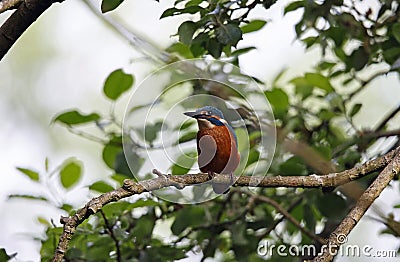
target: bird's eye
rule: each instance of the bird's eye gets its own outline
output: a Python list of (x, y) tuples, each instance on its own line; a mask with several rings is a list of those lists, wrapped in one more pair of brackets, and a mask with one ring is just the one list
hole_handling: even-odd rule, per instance
[(208, 114), (211, 115), (212, 115), (212, 111), (208, 111)]

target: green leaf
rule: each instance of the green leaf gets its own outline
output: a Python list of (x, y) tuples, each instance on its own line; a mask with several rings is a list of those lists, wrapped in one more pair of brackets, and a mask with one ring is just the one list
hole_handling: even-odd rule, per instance
[(0, 261), (4, 261), (5, 262), (10, 260), (16, 257), (17, 253), (16, 253), (9, 255), (7, 253), (4, 248), (0, 248)]
[(197, 28), (197, 24), (191, 21), (186, 21), (180, 25), (178, 29), (179, 41), (185, 44), (186, 45), (190, 45), (192, 41), (193, 36)]
[(208, 42), (207, 49), (208, 53), (212, 55), (214, 58), (218, 59), (221, 55), (223, 47), (224, 46), (215, 39), (216, 38), (210, 38)]
[(258, 152), (255, 148), (252, 148), (249, 153), (248, 158), (246, 165), (246, 167), (259, 160), (260, 156), (259, 150)]
[(304, 220), (308, 229), (310, 229), (313, 234), (315, 231), (316, 223), (316, 219), (314, 215), (314, 213), (310, 205), (306, 204), (303, 204), (303, 210)]
[(317, 202), (316, 203), (317, 207), (322, 214), (326, 217), (334, 219), (342, 219), (343, 216), (346, 212), (346, 201), (341, 197), (335, 193), (328, 193), (330, 194), (325, 193), (317, 198)]
[(397, 23), (392, 26), (392, 31), (393, 35), (399, 44), (400, 42), (400, 22)]
[(305, 86), (296, 86), (296, 93), (299, 94), (300, 94), (302, 100), (303, 100), (307, 98), (312, 94), (313, 90), (313, 86), (307, 85), (303, 85)]
[(116, 146), (112, 143), (109, 143), (105, 145), (102, 152), (102, 156), (103, 160), (109, 168), (114, 169), (117, 155), (122, 152), (122, 148), (120, 146)]
[(68, 189), (75, 185), (80, 179), (82, 174), (82, 163), (79, 161), (75, 159), (69, 159), (64, 162), (62, 169), (60, 171), (60, 179), (61, 183), (65, 189)]
[(358, 103), (354, 105), (351, 110), (349, 114), (350, 117), (352, 117), (356, 115), (360, 110), (362, 106), (362, 104)]
[(186, 133), (179, 137), (178, 143), (182, 143), (190, 141), (196, 138), (197, 134), (197, 131), (192, 131), (187, 133)]
[(190, 48), (186, 45), (180, 42), (178, 42), (173, 44), (166, 49), (166, 51), (172, 53), (176, 53), (184, 57), (185, 58), (193, 58), (193, 54), (191, 53)]
[(197, 6), (203, 2), (205, 0), (192, 0), (188, 1), (185, 5), (185, 7), (193, 6)]
[(320, 156), (327, 160), (331, 160), (332, 158), (332, 150), (331, 146), (321, 144), (317, 145), (315, 144), (311, 147), (313, 148), (318, 152)]
[(296, 94), (300, 95), (302, 100), (306, 99), (307, 98), (312, 94), (314, 87), (314, 86), (309, 83), (304, 77), (299, 77), (292, 79), (290, 82), (294, 84), (295, 86), (295, 90)]
[(190, 47), (190, 50), (194, 57), (197, 57), (203, 55), (205, 52), (205, 48), (209, 40), (209, 38), (207, 34), (203, 33), (199, 33), (192, 41), (192, 43)]
[(159, 204), (158, 203), (150, 199), (139, 199), (132, 203), (126, 201), (122, 201), (108, 204), (102, 208), (103, 212), (108, 216), (115, 216), (124, 212), (132, 210), (135, 208), (140, 207), (149, 207), (156, 206)]
[(244, 246), (244, 245), (248, 244), (248, 240), (246, 237), (246, 233), (245, 233), (247, 229), (245, 223), (237, 223), (230, 226), (230, 231), (234, 237), (232, 237), (232, 241), (234, 245)]
[(70, 212), (73, 210), (73, 206), (68, 204), (64, 204), (59, 207), (59, 208), (63, 210), (64, 210), (69, 213)]
[[(125, 175), (130, 178), (134, 177), (133, 174), (137, 174), (141, 168), (144, 162), (144, 159), (137, 154), (137, 153), (130, 150), (127, 150), (127, 157), (123, 151), (117, 154), (114, 168), (115, 172), (121, 174)], [(130, 167), (128, 164), (127, 159), (129, 159)]]
[(308, 37), (300, 40), (302, 41), (302, 42), (306, 44), (306, 49), (307, 49), (314, 45), (317, 41), (319, 37)]
[(155, 221), (153, 216), (151, 215), (145, 215), (141, 217), (136, 221), (136, 224), (131, 233), (133, 235), (139, 240), (143, 243), (144, 242), (145, 244), (146, 239), (151, 239), (152, 233), (155, 225)]
[(37, 216), (37, 221), (41, 224), (47, 227), (48, 227), (52, 226), (50, 222), (45, 218), (41, 216), (39, 216), (38, 218)]
[(105, 13), (113, 10), (117, 8), (124, 0), (103, 0), (101, 5), (101, 9), (102, 13)]
[(180, 248), (177, 246), (171, 245), (167, 245), (161, 246), (161, 244), (155, 245), (153, 244), (154, 240), (153, 238), (151, 243), (148, 248), (147, 246), (145, 253), (141, 257), (141, 261), (178, 261), (189, 256), (185, 255), (187, 254), (187, 249), (184, 247)]
[(227, 24), (225, 25), (221, 25), (215, 30), (217, 41), (224, 45), (229, 45), (236, 46), (238, 42), (238, 41), (242, 39), (242, 32), (238, 25), (234, 24)]
[(106, 216), (114, 217), (115, 216), (122, 213), (123, 212), (132, 210), (131, 203), (130, 203), (126, 201), (119, 201), (121, 202), (110, 203), (106, 205), (102, 208), (102, 210)]
[(130, 89), (134, 82), (134, 78), (133, 75), (124, 73), (122, 69), (118, 69), (114, 71), (107, 77), (107, 78), (104, 85), (103, 91), (106, 96), (110, 99), (113, 100), (117, 100), (122, 94), (123, 93)]
[(205, 214), (204, 208), (203, 208), (199, 206), (188, 206), (178, 211), (176, 214), (175, 220), (171, 226), (171, 230), (174, 234), (178, 236), (181, 233), (187, 228), (190, 227), (195, 227), (203, 224), (206, 223)]
[(262, 4), (265, 9), (269, 9), (273, 4), (275, 4), (277, 0), (266, 0), (262, 1)]
[(133, 177), (130, 177), (124, 174), (116, 174), (118, 173), (111, 175), (111, 178), (115, 181), (121, 186), (122, 186), (125, 179), (129, 179)]
[(275, 88), (269, 91), (265, 91), (265, 95), (267, 98), (273, 109), (274, 115), (278, 118), (283, 118), (286, 114), (288, 110), (289, 106), (289, 100), (288, 96), (282, 89), (278, 88)]
[(167, 17), (176, 15), (180, 13), (179, 11), (180, 11), (179, 9), (175, 8), (169, 8), (165, 10), (162, 14), (160, 18), (161, 19)]
[(232, 51), (231, 56), (239, 56), (249, 52), (256, 49), (254, 46), (250, 46), (252, 47), (247, 47), (239, 49), (236, 49), (233, 53)]
[(58, 121), (67, 125), (77, 125), (96, 121), (100, 119), (99, 115), (95, 113), (87, 114), (88, 115), (83, 114), (76, 110), (72, 110), (72, 111), (65, 112), (57, 116), (53, 121), (54, 122)]
[(115, 189), (110, 185), (108, 184), (103, 181), (98, 181), (89, 186), (89, 189), (92, 190), (96, 191), (100, 193), (104, 193), (109, 192)]
[(145, 207), (156, 206), (159, 204), (155, 201), (150, 199), (139, 199), (137, 200), (133, 203), (130, 204), (130, 207), (134, 208), (141, 207)]
[(29, 169), (18, 167), (17, 166), (17, 170), (18, 170), (27, 176), (33, 181), (39, 181), (39, 173), (35, 171)]
[[(110, 253), (114, 250), (114, 245), (113, 247), (114, 241), (110, 237), (106, 235), (101, 235), (103, 236), (97, 236), (99, 237), (93, 239), (93, 241), (87, 250), (85, 250), (85, 257), (86, 261), (100, 261), (102, 260), (98, 258), (104, 258), (108, 257)], [(69, 255), (68, 251), (66, 255)]]
[(295, 1), (297, 2), (293, 2), (286, 6), (284, 10), (284, 14), (297, 10), (299, 8), (303, 7), (304, 5), (304, 1)]
[(305, 74), (305, 78), (308, 82), (308, 83), (312, 85), (328, 92), (330, 92), (334, 91), (333, 87), (330, 82), (328, 78), (319, 73), (307, 73)]
[(178, 158), (174, 164), (171, 168), (171, 171), (173, 175), (180, 175), (187, 174), (188, 172), (196, 161), (197, 161), (196, 155), (198, 155), (194, 152), (190, 152), (190, 153), (183, 154), (180, 156)]
[(204, 14), (204, 8), (200, 7), (202, 6), (195, 5), (191, 5), (189, 6), (188, 6), (180, 10), (180, 11), (183, 15), (185, 13), (190, 14), (194, 14), (198, 12), (200, 12)]
[(346, 63), (347, 69), (353, 68), (358, 71), (364, 68), (367, 64), (369, 60), (369, 54), (368, 54), (363, 46), (360, 46), (358, 49), (354, 50), (350, 56), (349, 57)]
[(306, 175), (307, 175), (307, 168), (302, 159), (296, 156), (293, 156), (281, 164), (280, 164), (279, 168), (279, 172), (283, 175), (297, 176)]
[(190, 14), (194, 14), (198, 12), (200, 12), (204, 13), (204, 8), (201, 7), (197, 5), (191, 5), (182, 9), (174, 8), (170, 8), (165, 10), (161, 16), (160, 19), (171, 16), (175, 16), (175, 15), (187, 13)]
[(243, 34), (244, 34), (257, 31), (264, 27), (265, 26), (267, 22), (263, 20), (253, 20), (246, 24), (241, 27), (240, 28)]
[(339, 26), (333, 26), (331, 27), (325, 31), (325, 34), (333, 40), (337, 48), (338, 48), (342, 47), (345, 42), (346, 44), (346, 40), (348, 40), (346, 28)]
[(400, 57), (400, 48), (398, 47), (392, 47), (394, 48), (390, 48), (383, 51), (383, 55), (388, 64), (392, 64), (396, 62)]
[(159, 132), (160, 132), (163, 125), (164, 124), (160, 121), (155, 122), (157, 123), (151, 124), (150, 123), (145, 126), (145, 140), (151, 144), (152, 144), (155, 139), (156, 139)]

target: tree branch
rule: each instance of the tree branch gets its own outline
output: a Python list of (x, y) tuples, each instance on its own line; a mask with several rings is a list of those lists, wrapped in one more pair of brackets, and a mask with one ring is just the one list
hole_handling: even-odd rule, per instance
[(104, 220), (105, 224), (107, 230), (109, 235), (114, 242), (115, 243), (116, 253), (116, 260), (117, 262), (121, 262), (121, 253), (120, 248), (119, 241), (115, 235), (114, 232), (113, 227), (114, 226), (110, 224), (108, 219), (107, 218), (105, 214), (101, 209), (100, 212), (100, 213)]
[(16, 6), (20, 4), (23, 0), (1, 0), (0, 3), (0, 13), (2, 13), (6, 11), (11, 9), (16, 8)]
[(63, 0), (25, 0), (19, 5), (17, 9), (3, 24), (0, 28), (0, 61), (13, 45), (24, 32), (32, 23), (36, 21), (38, 17), (54, 3), (65, 1)]
[(396, 174), (400, 173), (400, 159), (399, 148), (397, 148), (395, 157), (378, 176), (375, 180), (369, 187), (361, 196), (357, 202), (355, 206), (349, 213), (342, 221), (336, 229), (331, 234), (328, 240), (327, 248), (324, 248), (322, 254), (317, 257), (313, 260), (317, 262), (324, 261), (332, 261), (335, 255), (341, 244), (345, 243), (348, 235), (360, 220), (363, 216), (367, 210), (374, 201), (381, 193), (387, 186)]
[[(61, 217), (60, 221), (64, 226), (63, 232), (61, 236), (52, 261), (62, 261), (64, 255), (68, 248), (69, 243), (78, 225), (79, 225), (91, 215), (96, 213), (101, 210), (103, 206), (111, 202), (115, 202), (123, 198), (148, 191), (152, 191), (166, 187), (174, 186), (180, 189), (192, 185), (209, 182), (212, 178), (207, 174), (169, 175), (163, 175), (154, 169), (153, 173), (159, 177), (139, 182), (135, 182), (131, 180), (125, 180), (123, 186), (110, 192), (101, 195), (92, 199), (82, 208), (77, 211), (74, 215), (67, 217)], [(260, 176), (256, 177), (244, 176), (235, 177), (236, 181), (233, 186), (283, 187), (291, 187), (314, 188), (338, 186), (352, 181), (384, 167), (392, 160), (397, 153), (397, 149), (373, 160), (369, 161), (357, 167), (338, 173), (319, 176), (315, 175), (307, 176), (282, 176), (266, 177)], [(231, 179), (230, 175), (216, 175), (213, 179), (213, 183), (229, 183)]]

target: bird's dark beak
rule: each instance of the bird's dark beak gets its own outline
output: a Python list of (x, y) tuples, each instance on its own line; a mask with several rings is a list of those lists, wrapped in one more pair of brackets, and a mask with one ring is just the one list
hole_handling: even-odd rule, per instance
[(198, 117), (195, 117), (199, 115), (195, 112), (184, 112), (186, 113), (182, 113), (185, 115), (193, 118), (197, 118)]

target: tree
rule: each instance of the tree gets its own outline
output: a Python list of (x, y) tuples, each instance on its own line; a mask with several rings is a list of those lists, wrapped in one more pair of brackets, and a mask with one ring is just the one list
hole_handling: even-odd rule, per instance
[[(340, 1), (297, 1), (287, 4), (284, 13), (301, 12), (303, 17), (294, 26), (297, 36), (306, 49), (317, 48), (322, 54), (319, 63), (311, 70), (286, 81), (284, 69), (270, 84), (245, 74), (240, 68), (240, 59), (255, 47), (238, 48), (240, 42), (247, 34), (261, 30), (268, 25), (268, 19), (251, 19), (251, 13), (257, 10), (270, 9), (276, 1), (178, 1), (161, 15), (161, 19), (190, 14), (190, 19), (181, 23), (176, 32), (178, 41), (165, 50), (159, 50), (108, 17), (103, 19), (155, 63), (167, 65), (138, 86), (123, 120), (114, 114), (113, 108), (136, 81), (134, 76), (116, 68), (106, 79), (102, 90), (111, 103), (109, 115), (71, 110), (55, 115), (54, 122), (65, 126), (73, 132), (103, 145), (103, 160), (113, 173), (110, 178), (93, 183), (89, 188), (101, 194), (79, 209), (65, 203), (56, 207), (70, 215), (61, 218), (62, 227), (42, 219), (47, 228), (41, 250), (42, 260), (132, 261), (141, 260), (177, 260), (199, 251), (204, 258), (220, 256), (225, 260), (256, 261), (266, 259), (280, 261), (284, 258), (265, 244), (285, 247), (293, 256), (318, 261), (332, 261), (335, 253), (381, 192), (391, 183), (397, 183), (400, 168), (399, 129), (394, 128), (400, 106), (383, 116), (375, 127), (365, 130), (355, 123), (355, 117), (368, 105), (355, 97), (380, 76), (400, 74), (400, 35), (399, 4), (394, 1), (381, 1), (371, 5)], [(206, 199), (210, 187), (192, 186), (211, 181), (208, 174), (187, 174), (195, 161), (190, 150), (176, 156), (169, 169), (173, 175), (147, 170), (151, 155), (157, 155), (155, 162), (160, 161), (160, 149), (171, 150), (192, 143), (196, 135), (194, 122), (170, 122), (166, 110), (180, 98), (184, 101), (178, 106), (191, 109), (195, 103), (214, 103), (225, 108), (236, 128), (242, 155), (242, 167), (229, 194), (194, 205), (181, 203)], [(4, 55), (28, 26), (55, 1), (16, 1), (17, 10), (0, 28), (0, 54)], [(60, 167), (40, 173), (27, 168), (18, 168), (28, 178), (39, 183), (46, 174), (57, 174), (61, 185), (67, 190), (71, 189), (82, 176), (82, 162), (68, 158)], [(392, 214), (378, 214), (387, 228), (384, 232), (399, 238), (399, 223)], [(310, 245), (321, 254), (296, 252), (290, 247), (296, 240), (300, 246)], [(101, 12), (110, 12), (124, 1), (102, 0)], [(156, 231), (160, 225), (171, 228), (169, 239), (160, 238)], [(155, 82), (162, 88), (148, 101), (144, 98)], [(229, 175), (219, 174), (213, 182), (229, 182)], [(52, 204), (51, 200), (38, 196), (21, 196)], [(252, 97), (267, 99), (270, 105), (260, 106)], [(96, 131), (87, 134), (81, 126), (93, 126)], [(273, 156), (265, 150), (274, 149), (276, 132), (276, 149)], [(378, 150), (370, 151), (383, 141), (385, 145)], [(143, 123), (139, 121), (145, 112), (149, 117)], [(169, 74), (166, 82), (160, 80), (164, 73)], [(186, 61), (193, 58), (206, 58), (206, 60)], [(223, 62), (210, 62), (210, 56)], [(238, 67), (227, 66), (226, 61)], [(8, 257), (3, 249), (0, 255)], [(18, 25), (19, 30), (9, 30)], [(197, 97), (191, 100), (183, 97)]]

